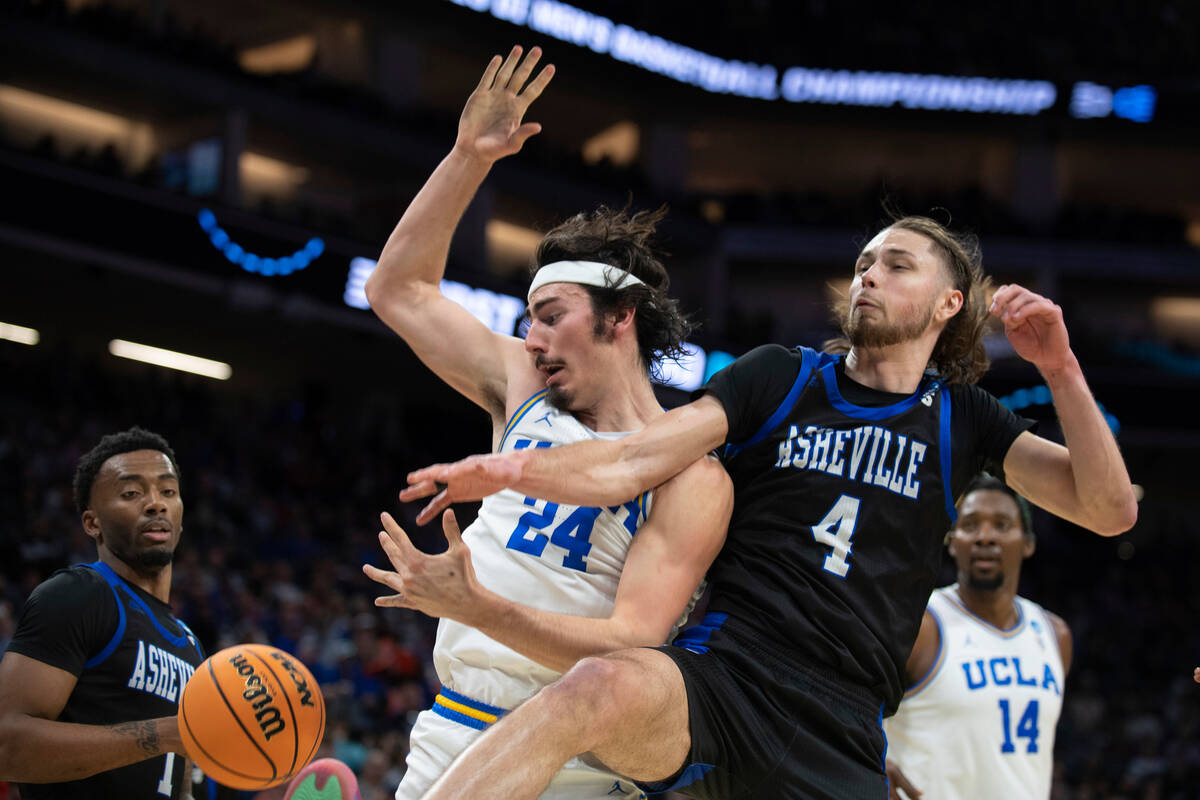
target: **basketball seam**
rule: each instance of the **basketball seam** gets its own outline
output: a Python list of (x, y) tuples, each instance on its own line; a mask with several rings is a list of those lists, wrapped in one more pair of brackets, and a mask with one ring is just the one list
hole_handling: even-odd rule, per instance
[(181, 705), (181, 717), (190, 737), (197, 748), (215, 765), (221, 769), (236, 775), (253, 780), (263, 780), (256, 776), (241, 772), (238, 770), (228, 767), (221, 763), (203, 746), (193, 730), (187, 718), (186, 708)]
[[(208, 667), (215, 687), (237, 724), (243, 731), (247, 738), (267, 761), (271, 767), (273, 774), (269, 781), (263, 781), (269, 785), (278, 778), (278, 769), (269, 755), (260, 747), (246, 727), (242, 722), (226, 697), (223, 689), (217, 679), (210, 659)], [(228, 770), (232, 772), (238, 772), (235, 770)], [(216, 759), (212, 760), (216, 763)]]
[(280, 692), (287, 703), (292, 722), (293, 738), (293, 758), (291, 766), (287, 774), (291, 776), (297, 770), (296, 763), (298, 757), (299, 727), (296, 713), (290, 699), (289, 688), (279, 677), (268, 662), (255, 650), (250, 650), (250, 654), (257, 658), (271, 674), (280, 688)]

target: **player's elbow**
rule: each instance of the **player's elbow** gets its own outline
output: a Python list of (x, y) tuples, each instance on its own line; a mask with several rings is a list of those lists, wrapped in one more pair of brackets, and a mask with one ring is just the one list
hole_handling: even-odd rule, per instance
[(1086, 527), (1098, 535), (1110, 537), (1119, 535), (1133, 528), (1136, 523), (1138, 515), (1138, 509), (1137, 500), (1131, 487), (1123, 496), (1113, 497), (1103, 504), (1093, 508), (1087, 520)]
[(1097, 533), (1103, 536), (1115, 536), (1126, 532), (1133, 528), (1137, 521), (1138, 515), (1138, 505), (1132, 489), (1124, 497), (1110, 505), (1103, 517), (1093, 529)]
[(22, 759), (19, 746), (21, 739), (21, 731), (13, 714), (4, 714), (0, 719), (0, 781), (18, 781), (21, 777), (18, 773)]

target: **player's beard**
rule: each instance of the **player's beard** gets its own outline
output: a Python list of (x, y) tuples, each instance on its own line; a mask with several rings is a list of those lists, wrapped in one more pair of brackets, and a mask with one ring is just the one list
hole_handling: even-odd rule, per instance
[(1004, 573), (998, 572), (990, 577), (980, 577), (972, 574), (968, 576), (968, 585), (973, 589), (979, 591), (993, 591), (1001, 587), (1004, 581)]
[(110, 552), (134, 570), (140, 572), (156, 572), (173, 562), (178, 543), (173, 547), (168, 544), (158, 545), (139, 550), (135, 549), (132, 545), (132, 540), (139, 534), (131, 532), (124, 536), (103, 535), (103, 542)]
[(558, 386), (549, 387), (547, 398), (550, 405), (559, 410), (566, 412), (570, 412), (574, 397), (570, 391)]
[(880, 348), (915, 340), (926, 331), (932, 319), (935, 303), (931, 301), (924, 310), (907, 319), (894, 323), (868, 321), (860, 309), (852, 306), (848, 309), (843, 325), (847, 337), (854, 347), (870, 349)]

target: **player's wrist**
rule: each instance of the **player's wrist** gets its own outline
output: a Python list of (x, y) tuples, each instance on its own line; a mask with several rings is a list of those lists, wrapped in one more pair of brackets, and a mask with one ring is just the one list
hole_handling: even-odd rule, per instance
[(449, 157), (468, 169), (480, 172), (481, 176), (486, 174), (494, 164), (495, 160), (484, 155), (469, 144), (457, 139), (449, 155)]
[(1064, 356), (1051, 362), (1041, 363), (1036, 365), (1047, 385), (1053, 391), (1059, 387), (1064, 387), (1071, 383), (1081, 380), (1083, 376), (1081, 366), (1073, 352), (1069, 348)]
[(155, 721), (159, 754), (174, 753), (187, 755), (182, 740), (177, 716), (159, 718)]

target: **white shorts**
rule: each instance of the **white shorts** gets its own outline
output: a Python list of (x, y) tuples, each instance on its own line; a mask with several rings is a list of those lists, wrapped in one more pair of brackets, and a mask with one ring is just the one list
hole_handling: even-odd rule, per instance
[[(420, 714), (410, 734), (410, 750), (407, 760), (407, 771), (395, 794), (396, 800), (419, 800), (437, 778), (441, 776), (457, 756), (484, 732), (441, 716), (428, 709)], [(645, 800), (645, 795), (632, 781), (593, 767), (573, 757), (554, 778), (540, 797), (544, 800)]]

